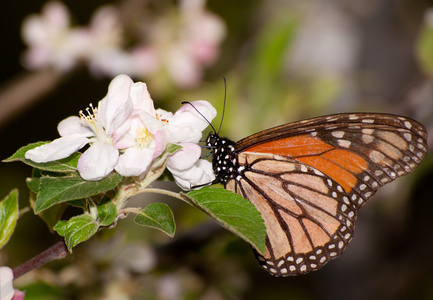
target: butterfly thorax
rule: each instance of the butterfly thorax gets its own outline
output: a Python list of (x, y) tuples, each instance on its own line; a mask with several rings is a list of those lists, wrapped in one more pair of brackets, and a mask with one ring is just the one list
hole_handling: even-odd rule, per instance
[(227, 138), (221, 137), (217, 134), (211, 132), (208, 137), (206, 141), (207, 146), (212, 149), (212, 164), (216, 177), (216, 181), (220, 182), (225, 183), (230, 180), (233, 176), (233, 172), (235, 169), (236, 159), (235, 146), (234, 148), (235, 143)]

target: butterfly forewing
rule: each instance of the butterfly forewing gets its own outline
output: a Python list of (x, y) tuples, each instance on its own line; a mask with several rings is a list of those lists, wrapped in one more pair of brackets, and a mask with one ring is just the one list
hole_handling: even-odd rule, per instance
[[(351, 201), (357, 206), (362, 206), (368, 198), (372, 196), (379, 187), (414, 170), (425, 156), (427, 149), (427, 134), (423, 126), (413, 120), (399, 116), (383, 114), (340, 114), (311, 119), (281, 126), (275, 128), (275, 141), (258, 142), (263, 133), (259, 133), (240, 141), (235, 148), (250, 152), (271, 153), (288, 156), (322, 171), (340, 184), (350, 196)], [(273, 129), (265, 131), (268, 138), (274, 135)]]
[(393, 115), (368, 113), (355, 113), (325, 116), (283, 125), (260, 132), (235, 143), (212, 134), (212, 144), (207, 143), (214, 148), (213, 165), (218, 180), (224, 183), (226, 188), (240, 194), (252, 202), (261, 213), (267, 229), (266, 252), (264, 256), (256, 254), (261, 266), (274, 276), (287, 276), (307, 273), (319, 268), (342, 253), (352, 237), (357, 211), (378, 188), (391, 181), (414, 170), (426, 155), (427, 147), (427, 134), (423, 126), (408, 118)]

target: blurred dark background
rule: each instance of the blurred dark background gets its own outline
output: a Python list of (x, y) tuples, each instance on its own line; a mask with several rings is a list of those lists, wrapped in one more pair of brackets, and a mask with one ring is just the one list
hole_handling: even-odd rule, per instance
[[(200, 78), (193, 85), (183, 86), (166, 74), (171, 64), (166, 63), (165, 70), (133, 78), (147, 83), (156, 107), (175, 111), (183, 100), (208, 99), (220, 112), (213, 124), (219, 124), (224, 94), (223, 75), (228, 81), (226, 116), (222, 128), (222, 134), (236, 140), (265, 128), (309, 117), (340, 112), (384, 112), (408, 116), (424, 124), (430, 133), (433, 128), (433, 4), (428, 0), (306, 1), (227, 1), (208, 0), (203, 10), (221, 21), (225, 33), (216, 46), (218, 54), (214, 60), (201, 66)], [(289, 278), (273, 278), (258, 266), (248, 244), (219, 227), (201, 213), (173, 199), (162, 199), (173, 209), (177, 224), (176, 238), (172, 240), (158, 232), (136, 226), (131, 219), (122, 220), (116, 228), (98, 233), (95, 237), (77, 247), (72, 255), (34, 271), (19, 279), (17, 287), (27, 291), (27, 299), (433, 299), (433, 159), (430, 154), (415, 172), (382, 188), (359, 213), (354, 239), (344, 254), (318, 271), (304, 276)], [(22, 66), (23, 56), (28, 47), (21, 37), (22, 21), (30, 14), (39, 14), (46, 1), (1, 1), (3, 40), (0, 79), (0, 135), (3, 140), (0, 155), (2, 160), (13, 154), (18, 148), (32, 142), (58, 138), (56, 127), (59, 121), (102, 99), (113, 76), (91, 73), (85, 61), (63, 73), (48, 67), (30, 71)], [(109, 1), (62, 1), (71, 13), (73, 26), (87, 26), (95, 10), (102, 5), (111, 4), (117, 8), (124, 28), (125, 50), (137, 41), (158, 43), (159, 50), (177, 46), (158, 42), (173, 28), (163, 29), (174, 19), (182, 17), (179, 6), (188, 2), (131, 0)], [(9, 243), (0, 252), (0, 264), (15, 267), (59, 240), (38, 217), (29, 212), (23, 214)], [(20, 209), (28, 206), (28, 193), (25, 182), (32, 169), (20, 163), (2, 163), (0, 170), (0, 195), (2, 199), (13, 188), (19, 188)], [(148, 196), (132, 200), (139, 203), (162, 200)], [(162, 187), (176, 189), (174, 184), (163, 182)]]

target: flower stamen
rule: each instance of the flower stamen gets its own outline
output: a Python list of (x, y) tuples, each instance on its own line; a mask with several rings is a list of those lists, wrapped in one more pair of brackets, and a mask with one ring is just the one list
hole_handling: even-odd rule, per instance
[(92, 103), (90, 103), (88, 108), (87, 106), (86, 110), (87, 114), (82, 110), (79, 111), (79, 115), (81, 120), (90, 127), (90, 128), (94, 133), (98, 141), (111, 144), (111, 140), (107, 135), (102, 125), (99, 120), (98, 109), (97, 107), (93, 107)]
[(156, 119), (163, 123), (168, 124), (169, 122), (169, 120), (164, 118), (162, 118), (162, 114), (156, 114)]
[(154, 138), (154, 135), (145, 127), (138, 127), (137, 130), (137, 134), (136, 141), (140, 148), (149, 148), (150, 144)]

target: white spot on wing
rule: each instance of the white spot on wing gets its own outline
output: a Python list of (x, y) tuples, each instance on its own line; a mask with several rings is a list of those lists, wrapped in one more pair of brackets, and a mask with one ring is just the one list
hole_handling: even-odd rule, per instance
[(361, 138), (364, 143), (367, 144), (368, 144), (374, 141), (374, 137), (370, 135), (364, 134), (363, 134)]
[(385, 156), (385, 155), (375, 150), (372, 150), (369, 155), (369, 157), (373, 162), (378, 163), (382, 162), (384, 160)]
[(332, 135), (333, 136), (340, 139), (344, 136), (345, 132), (343, 131), (334, 131), (331, 133)]
[(351, 142), (347, 140), (345, 140), (339, 139), (341, 140), (337, 140), (338, 145), (345, 148), (349, 148), (351, 144)]

